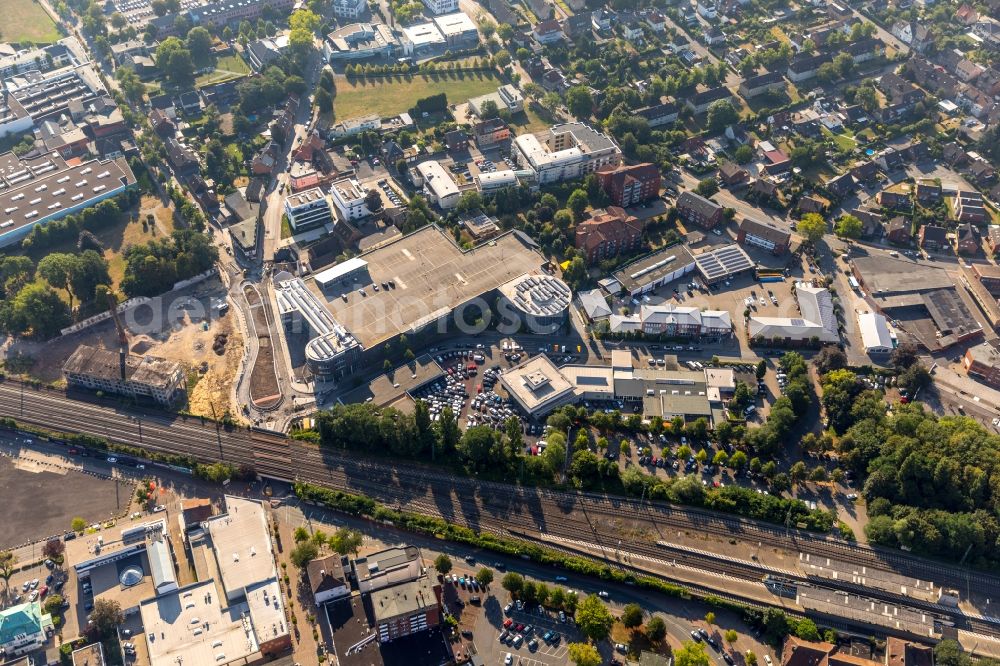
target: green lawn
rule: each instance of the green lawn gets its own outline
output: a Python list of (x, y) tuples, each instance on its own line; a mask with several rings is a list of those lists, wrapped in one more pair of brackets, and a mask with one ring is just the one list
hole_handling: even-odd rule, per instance
[(52, 20), (36, 0), (4, 0), (2, 4), (4, 11), (4, 19), (0, 24), (0, 42), (8, 42), (15, 43), (23, 41), (27, 41), (39, 44), (45, 44), (57, 41), (61, 36)]
[(218, 59), (215, 70), (197, 77), (195, 83), (196, 87), (200, 88), (206, 86), (244, 77), (250, 74), (250, 68), (246, 62), (239, 56), (235, 55), (226, 56)]
[(840, 134), (836, 134), (824, 127), (822, 130), (823, 135), (832, 139), (837, 148), (842, 151), (848, 151), (852, 150), (857, 146), (857, 142), (846, 132)]
[(336, 95), (334, 105), (334, 114), (337, 121), (376, 113), (384, 117), (406, 112), (413, 107), (418, 99), (446, 92), (449, 105), (466, 102), (469, 98), (496, 91), (501, 84), (500, 80), (491, 73), (483, 72), (401, 76), (349, 81), (343, 75), (336, 78)]

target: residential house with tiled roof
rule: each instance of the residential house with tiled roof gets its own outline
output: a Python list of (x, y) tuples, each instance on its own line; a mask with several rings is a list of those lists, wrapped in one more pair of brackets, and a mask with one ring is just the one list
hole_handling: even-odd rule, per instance
[(937, 250), (947, 246), (947, 232), (945, 228), (941, 226), (926, 224), (921, 226), (918, 235), (918, 243), (920, 247), (929, 250)]
[(713, 103), (723, 100), (730, 100), (732, 97), (732, 93), (726, 86), (720, 86), (699, 92), (684, 101), (692, 110), (695, 114), (705, 113)]
[(745, 99), (751, 99), (758, 96), (769, 93), (784, 90), (785, 86), (785, 82), (784, 78), (780, 72), (768, 72), (768, 73), (752, 76), (747, 78), (742, 81), (739, 87), (739, 94)]
[(854, 177), (849, 171), (828, 180), (824, 186), (831, 194), (837, 197), (843, 197), (855, 192), (856, 184)]
[(906, 245), (910, 244), (912, 240), (911, 223), (909, 219), (902, 216), (896, 216), (889, 221), (886, 225), (885, 235), (888, 241), (900, 245)]
[(749, 182), (750, 174), (746, 169), (732, 162), (725, 162), (719, 166), (718, 175), (720, 182), (727, 187), (734, 187), (744, 185)]
[(633, 114), (645, 118), (649, 126), (653, 128), (672, 123), (678, 119), (680, 106), (676, 101), (672, 100), (663, 103), (640, 108), (633, 111)]
[(979, 15), (975, 8), (967, 3), (963, 3), (955, 14), (955, 20), (963, 25), (968, 26), (975, 24), (979, 20)]
[(683, 191), (677, 199), (676, 208), (682, 219), (707, 229), (713, 228), (723, 220), (724, 210), (722, 206), (691, 191)]
[(957, 226), (955, 236), (955, 249), (957, 254), (964, 255), (975, 255), (979, 253), (981, 246), (980, 236), (977, 228), (968, 223), (964, 223)]
[(790, 243), (790, 233), (769, 222), (759, 221), (749, 218), (745, 218), (739, 223), (737, 242), (741, 244), (765, 249), (775, 255), (780, 255), (787, 251)]
[(792, 57), (788, 65), (786, 72), (788, 79), (796, 83), (799, 83), (815, 77), (820, 67), (827, 62), (832, 62), (832, 57), (827, 53), (815, 55), (801, 53)]
[(916, 182), (914, 194), (919, 203), (925, 206), (934, 206), (941, 200), (942, 194), (942, 188), (940, 183), (935, 181), (925, 180)]

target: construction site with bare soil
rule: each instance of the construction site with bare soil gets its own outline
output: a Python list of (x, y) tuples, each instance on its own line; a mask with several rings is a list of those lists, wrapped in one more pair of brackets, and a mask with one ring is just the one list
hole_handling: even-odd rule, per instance
[[(128, 349), (132, 354), (156, 356), (181, 363), (187, 372), (187, 405), (180, 405), (185, 411), (202, 416), (220, 418), (228, 411), (235, 419), (239, 410), (232, 407), (233, 384), (242, 358), (244, 342), (237, 317), (228, 311), (225, 288), (218, 278), (211, 278), (200, 283), (152, 300), (124, 313), (121, 319), (126, 328)], [(6, 371), (11, 374), (19, 374), (50, 384), (63, 385), (62, 365), (81, 344), (112, 350), (119, 349), (119, 338), (114, 321), (110, 319), (84, 329), (43, 343), (22, 340), (12, 341), (3, 349)]]

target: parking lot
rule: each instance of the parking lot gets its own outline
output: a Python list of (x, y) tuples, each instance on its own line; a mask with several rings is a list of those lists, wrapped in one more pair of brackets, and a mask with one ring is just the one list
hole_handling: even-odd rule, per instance
[(68, 530), (73, 517), (79, 516), (90, 522), (106, 519), (128, 504), (131, 494), (131, 487), (124, 484), (116, 490), (118, 482), (112, 479), (67, 468), (76, 462), (61, 456), (47, 456), (38, 452), (21, 449), (16, 440), (6, 439), (0, 442), (0, 503), (4, 508), (4, 529), (0, 539), (0, 548), (6, 548), (60, 534)]
[(488, 348), (480, 343), (475, 349), (434, 350), (435, 358), (447, 374), (441, 379), (415, 392), (412, 397), (426, 400), (430, 405), (431, 421), (438, 421), (445, 407), (450, 407), (463, 426), (467, 427), (481, 425), (501, 430), (510, 416), (517, 416), (522, 422), (522, 430), (525, 435), (541, 435), (542, 425), (528, 423), (521, 416), (497, 383), (504, 369), (501, 364), (491, 360), (503, 356), (507, 366), (519, 362), (527, 353), (506, 342), (502, 348)]
[[(557, 613), (536, 606), (530, 610), (512, 605), (507, 612), (497, 604), (479, 618), (475, 630), (476, 648), (486, 664), (505, 664), (507, 653), (511, 654), (513, 664), (521, 664), (525, 666), (544, 666), (568, 663), (566, 644), (582, 640), (571, 618), (567, 616), (563, 622)], [(522, 626), (521, 631), (516, 631), (517, 626)]]

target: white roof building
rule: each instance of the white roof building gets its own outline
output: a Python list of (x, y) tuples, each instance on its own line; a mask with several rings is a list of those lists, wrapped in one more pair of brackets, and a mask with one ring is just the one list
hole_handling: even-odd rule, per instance
[(818, 338), (822, 342), (839, 342), (839, 334), (833, 301), (829, 291), (824, 288), (813, 287), (804, 283), (800, 283), (795, 286), (801, 317), (762, 317), (752, 316), (748, 323), (748, 332), (751, 338), (756, 337), (767, 339), (779, 338), (783, 340), (802, 341)]
[(858, 314), (859, 327), (863, 344), (868, 354), (882, 354), (892, 352), (896, 345), (896, 337), (890, 328), (887, 320), (883, 315), (872, 312)]
[(612, 311), (600, 289), (594, 289), (577, 293), (577, 299), (581, 307), (590, 321), (596, 321), (610, 318)]
[(419, 164), (415, 167), (423, 182), (423, 186), (431, 201), (443, 209), (454, 208), (458, 203), (460, 192), (458, 186), (445, 169), (437, 161), (431, 160)]

